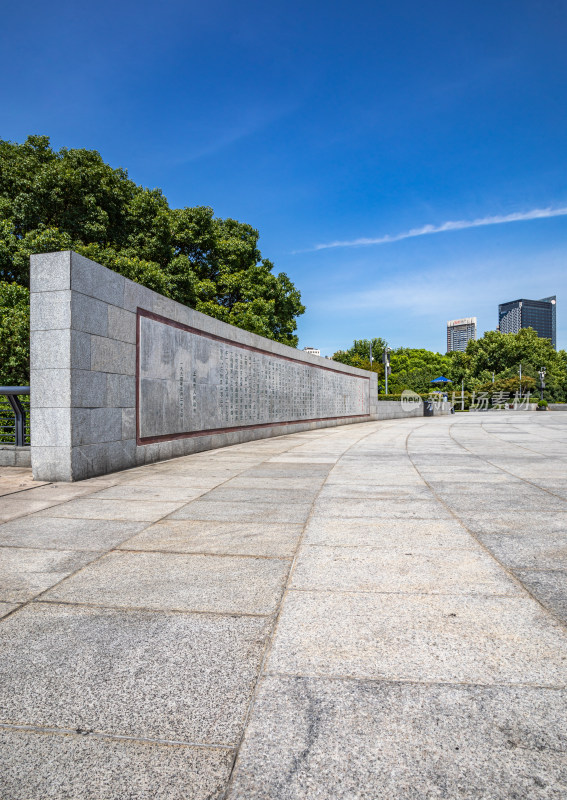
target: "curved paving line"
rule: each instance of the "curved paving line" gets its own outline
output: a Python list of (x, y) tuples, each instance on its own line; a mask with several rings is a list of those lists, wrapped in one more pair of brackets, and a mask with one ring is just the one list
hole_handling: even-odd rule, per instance
[[(449, 436), (456, 444), (470, 454), (482, 461), (495, 467), (504, 473), (509, 475), (523, 482), (549, 494), (567, 504), (567, 500), (562, 496), (557, 494), (551, 490), (534, 482), (522, 477), (492, 461), (488, 458), (481, 456), (468, 448), (454, 436), (452, 430), (458, 423), (452, 423), (449, 429)], [(542, 454), (525, 447), (508, 442), (505, 443), (541, 455)], [(485, 430), (486, 436), (494, 436), (494, 438), (500, 438)], [(554, 455), (550, 458), (556, 458)], [(481, 427), (484, 425), (481, 422)], [(567, 506), (565, 510), (567, 511)]]
[(386, 425), (376, 428), (376, 424), (382, 422), (378, 420), (366, 424), (373, 426), (373, 430), (367, 432), (346, 448), (329, 470), (321, 486), (314, 496), (309, 512), (293, 555), (285, 587), (274, 615), (274, 622), (270, 631), (267, 635), (264, 652), (244, 721), (240, 738), (234, 749), (235, 753), (226, 787), (218, 799), (225, 800), (231, 788), (238, 757), (255, 703), (259, 688), (260, 680), (265, 675), (265, 667), (271, 651), (272, 644), (275, 638), (283, 607), (284, 601), (287, 596), (291, 583), (299, 552), (303, 543), (307, 526), (311, 520), (315, 506), (330, 474), (344, 456), (362, 441), (380, 431), (393, 427), (394, 423), (400, 420), (395, 420)]
[[(567, 456), (558, 456), (554, 455), (550, 456), (547, 453), (536, 450), (525, 445), (520, 445), (515, 442), (511, 442), (503, 437), (496, 434), (491, 431), (486, 427), (489, 423), (481, 422), (480, 428), (486, 433), (512, 446), (527, 450), (527, 451), (553, 458), (557, 458), (567, 460)], [(510, 422), (510, 426), (522, 433), (526, 433), (531, 436), (535, 436), (538, 435), (530, 431), (524, 431), (514, 423)], [(557, 441), (556, 437), (542, 437), (551, 441)]]
[[(406, 439), (406, 451), (409, 459), (412, 465), (420, 477), (426, 484), (438, 502), (444, 506), (449, 512), (489, 556), (500, 566), (502, 570), (549, 614), (562, 626), (560, 627), (567, 629), (567, 623), (545, 604), (522, 582), (520, 578), (495, 555), (492, 551), (467, 525), (455, 510), (443, 499), (438, 494), (419, 468), (415, 463), (411, 455), (409, 447), (409, 440), (411, 436), (415, 431), (410, 431)], [(458, 423), (452, 423), (449, 427), (448, 433), (453, 441), (479, 460), (492, 463), (469, 450), (458, 442), (452, 435), (452, 428)], [(520, 478), (520, 479), (529, 484), (530, 482)], [(498, 465), (493, 465), (500, 469)], [(559, 498), (561, 499), (565, 502), (564, 498)], [(530, 484), (539, 488), (534, 484)]]

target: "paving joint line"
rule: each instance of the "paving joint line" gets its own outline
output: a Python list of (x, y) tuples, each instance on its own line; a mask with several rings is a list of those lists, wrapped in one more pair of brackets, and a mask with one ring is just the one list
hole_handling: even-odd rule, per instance
[[(406, 450), (409, 459), (417, 473), (428, 486), (433, 494), (442, 505), (448, 510), (452, 517), (458, 521), (469, 534), (512, 580), (516, 584), (543, 609), (546, 613), (550, 615), (561, 628), (567, 628), (567, 623), (562, 620), (554, 611), (549, 608), (535, 595), (531, 592), (514, 572), (505, 565), (467, 525), (463, 520), (437, 493), (415, 464), (412, 458), (409, 447), (409, 440), (411, 436), (415, 431), (410, 431), (406, 439)], [(448, 433), (451, 439), (459, 446), (481, 461), (486, 460), (464, 447), (457, 439), (452, 436), (452, 428), (457, 424), (462, 424), (455, 422), (449, 425)]]
[(224, 791), (220, 795), (219, 800), (226, 800), (227, 795), (230, 790), (239, 753), (258, 693), (260, 683), (265, 674), (264, 667), (268, 660), (277, 631), (278, 624), (287, 594), (289, 585), (292, 579), (296, 563), (305, 535), (307, 527), (312, 517), (315, 505), (329, 476), (344, 455), (357, 444), (380, 430), (384, 430), (392, 426), (391, 424), (376, 428), (376, 423), (382, 421), (372, 421), (373, 429), (360, 437), (349, 445), (329, 469), (324, 481), (312, 501), (310, 511), (303, 525), (303, 529), (296, 546), (292, 562), (288, 572), (287, 581), (275, 612), (275, 617), (271, 632), (268, 633), (266, 643), (257, 676), (243, 724), (241, 737), (236, 747), (235, 753)]
[(26, 731), (46, 734), (63, 735), (70, 735), (78, 737), (86, 737), (100, 739), (137, 742), (162, 746), (179, 746), (203, 749), (216, 749), (234, 751), (234, 745), (215, 743), (205, 743), (180, 740), (173, 740), (149, 737), (140, 737), (124, 734), (115, 734), (89, 729), (84, 729), (61, 728), (53, 726), (45, 726), (22, 723), (9, 723), (0, 721), (0, 729), (15, 731)]

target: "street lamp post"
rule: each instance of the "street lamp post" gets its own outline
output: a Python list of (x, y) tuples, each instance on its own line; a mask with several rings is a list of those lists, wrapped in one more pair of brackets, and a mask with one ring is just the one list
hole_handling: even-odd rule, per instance
[(390, 348), (386, 347), (383, 354), (383, 358), (385, 379), (385, 395), (389, 394), (388, 393), (388, 376), (390, 371), (389, 354)]
[(545, 387), (545, 381), (546, 369), (545, 367), (541, 367), (539, 371), (540, 383), (540, 398), (543, 402), (543, 394)]

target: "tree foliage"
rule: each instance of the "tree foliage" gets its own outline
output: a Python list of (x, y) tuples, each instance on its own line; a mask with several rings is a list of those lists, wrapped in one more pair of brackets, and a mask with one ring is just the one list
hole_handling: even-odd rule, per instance
[(14, 386), (29, 385), (29, 290), (15, 283), (0, 282), (0, 384)]
[[(493, 391), (508, 391), (512, 395), (520, 389), (519, 368), (522, 367), (522, 393), (535, 392), (539, 386), (539, 368), (546, 367), (546, 386), (545, 395), (549, 401), (564, 402), (567, 398), (567, 352), (555, 351), (550, 341), (539, 337), (536, 331), (530, 328), (520, 330), (519, 334), (504, 334), (497, 331), (487, 331), (481, 339), (469, 341), (466, 351), (441, 354), (425, 350), (401, 347), (390, 351), (391, 374), (389, 378), (389, 394), (397, 395), (407, 388), (421, 394), (428, 393), (433, 387), (431, 381), (442, 375), (453, 383), (447, 385), (448, 389), (460, 390), (463, 385), (466, 392)], [(369, 340), (356, 340), (350, 349), (336, 353), (333, 358), (341, 362), (366, 369), (370, 367), (368, 355)], [(377, 371), (382, 385), (384, 373), (381, 358), (386, 344), (384, 339), (372, 339), (374, 358), (379, 359), (372, 368)]]
[(97, 151), (63, 148), (56, 152), (51, 147), (47, 136), (30, 136), (22, 145), (0, 140), (0, 280), (25, 287), (29, 286), (29, 258), (31, 254), (72, 249), (156, 291), (226, 322), (292, 346), (297, 346), (296, 319), (304, 310), (299, 292), (285, 273), (274, 274), (274, 264), (262, 257), (258, 246), (259, 231), (234, 219), (216, 219), (210, 207), (171, 209), (161, 190), (141, 187), (130, 180), (126, 171), (109, 167)]

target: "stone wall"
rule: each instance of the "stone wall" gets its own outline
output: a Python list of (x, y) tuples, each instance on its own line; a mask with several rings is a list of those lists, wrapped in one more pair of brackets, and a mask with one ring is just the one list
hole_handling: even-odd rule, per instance
[(0, 467), (10, 466), (11, 467), (25, 467), (29, 468), (31, 465), (31, 448), (28, 446), (21, 446), (9, 445), (0, 445)]
[(299, 351), (215, 320), (158, 294), (70, 251), (31, 256), (31, 396), (32, 466), (35, 480), (78, 480), (150, 462), (260, 438), (333, 425), (378, 419), (376, 375)]
[[(401, 401), (385, 401), (383, 400), (378, 403), (377, 410), (377, 419), (393, 419), (424, 416), (424, 405), (423, 401), (416, 403), (412, 408), (407, 405), (402, 405)], [(452, 403), (443, 401), (434, 403), (433, 416), (449, 415), (451, 412)]]

